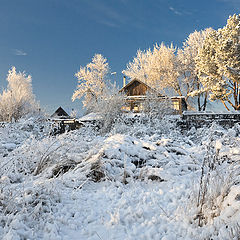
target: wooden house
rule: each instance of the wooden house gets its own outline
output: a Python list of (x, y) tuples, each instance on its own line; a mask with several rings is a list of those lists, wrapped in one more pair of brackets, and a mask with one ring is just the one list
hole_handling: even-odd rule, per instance
[[(147, 99), (147, 94), (152, 94), (156, 100), (160, 102), (169, 98), (160, 94), (157, 90), (149, 86), (145, 83), (137, 79), (134, 79), (131, 81), (121, 89), (120, 92), (125, 93), (126, 95), (126, 106), (123, 107), (123, 110), (127, 111), (140, 112), (142, 111), (144, 107), (144, 103)], [(176, 96), (174, 97), (170, 97), (169, 100), (170, 98), (172, 104), (172, 108), (175, 112), (177, 114), (181, 114), (184, 112), (183, 111), (187, 110), (187, 105), (185, 99), (185, 97), (180, 96)], [(124, 78), (124, 82), (125, 84), (125, 80)]]

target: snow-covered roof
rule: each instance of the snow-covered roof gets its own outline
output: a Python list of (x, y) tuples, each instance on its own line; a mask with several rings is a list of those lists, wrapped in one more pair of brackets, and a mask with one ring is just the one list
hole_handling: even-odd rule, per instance
[(87, 121), (99, 120), (103, 117), (98, 113), (95, 113), (94, 112), (90, 113), (76, 120), (80, 121), (84, 121), (82, 122)]
[(62, 107), (59, 107), (51, 116), (51, 118), (69, 118), (70, 116), (64, 111)]

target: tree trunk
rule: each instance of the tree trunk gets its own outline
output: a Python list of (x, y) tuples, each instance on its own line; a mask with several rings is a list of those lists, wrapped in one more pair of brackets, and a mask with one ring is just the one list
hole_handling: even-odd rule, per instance
[(208, 93), (206, 91), (204, 94), (204, 98), (202, 106), (201, 103), (201, 94), (198, 94), (198, 111), (205, 111), (206, 110), (207, 100)]
[(203, 106), (203, 111), (207, 110), (206, 109), (207, 101), (207, 97), (208, 93), (206, 91), (205, 93), (204, 102), (202, 108)]
[[(238, 93), (238, 86), (236, 85), (238, 85), (235, 81), (233, 89), (234, 100), (234, 103), (237, 108), (238, 105), (238, 95), (237, 97)], [(236, 108), (235, 109), (236, 111)]]
[(227, 110), (230, 111), (226, 104), (222, 99), (221, 101)]
[(238, 95), (239, 101), (238, 101), (240, 105), (240, 92)]
[(200, 98), (200, 94), (198, 94), (198, 100), (197, 98), (198, 102), (198, 111), (201, 111), (201, 107)]

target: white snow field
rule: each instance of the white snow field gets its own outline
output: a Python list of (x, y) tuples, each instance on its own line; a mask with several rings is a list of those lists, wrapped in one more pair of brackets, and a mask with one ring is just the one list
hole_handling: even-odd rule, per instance
[(231, 129), (225, 129), (215, 124), (208, 128), (193, 129), (183, 132), (178, 129), (173, 121), (140, 122), (129, 125), (119, 124), (113, 128), (111, 132), (105, 135), (101, 135), (90, 127), (86, 127), (56, 136), (50, 136), (48, 124), (40, 119), (27, 119), (16, 123), (2, 124), (0, 128), (0, 239), (7, 240), (45, 239), (64, 240), (101, 240), (160, 239), (164, 240), (185, 239), (240, 239), (240, 183), (239, 179), (240, 143), (240, 126), (236, 125)]

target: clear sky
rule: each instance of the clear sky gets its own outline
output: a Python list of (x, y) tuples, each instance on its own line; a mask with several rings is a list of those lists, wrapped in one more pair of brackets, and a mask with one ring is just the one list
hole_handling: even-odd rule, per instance
[(137, 0), (0, 0), (0, 89), (6, 86), (6, 76), (9, 68), (14, 65), (18, 71), (25, 71), (33, 77), (33, 90), (42, 107), (51, 113), (60, 106), (68, 111), (72, 108), (81, 109), (80, 99), (72, 104), (71, 97), (77, 85), (77, 80), (73, 75), (78, 71), (80, 66), (84, 66), (91, 61), (92, 56), (96, 53), (100, 53), (108, 59), (112, 72), (118, 72), (114, 77), (120, 87), (122, 86), (122, 71), (126, 65), (135, 55), (137, 50), (152, 47), (154, 43), (164, 42), (168, 44), (172, 43), (179, 47), (189, 34), (195, 30), (199, 30), (209, 27), (216, 29), (224, 26), (229, 15), (240, 14), (240, 0)]

